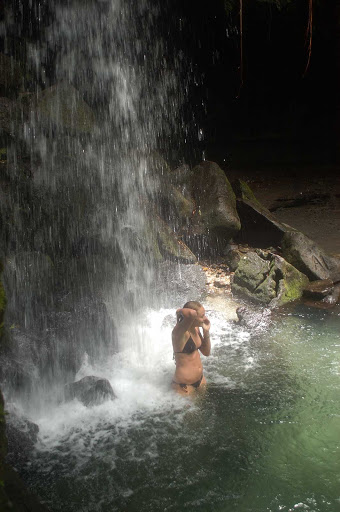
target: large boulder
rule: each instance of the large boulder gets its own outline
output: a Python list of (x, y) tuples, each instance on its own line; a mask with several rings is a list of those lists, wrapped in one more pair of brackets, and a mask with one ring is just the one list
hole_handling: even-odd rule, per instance
[(304, 288), (308, 282), (308, 278), (278, 255), (267, 251), (258, 250), (258, 251), (250, 251), (241, 258), (235, 273), (232, 288), (232, 292), (245, 297), (251, 300), (268, 306), (272, 308), (300, 298)]
[(197, 258), (185, 243), (177, 237), (173, 230), (158, 216), (156, 215), (153, 222), (153, 227), (156, 231), (158, 244), (160, 251), (164, 258), (185, 263), (192, 264), (197, 262)]
[(93, 112), (89, 105), (83, 100), (80, 94), (72, 85), (65, 82), (64, 81), (45, 90), (38, 94), (34, 111), (38, 121), (44, 129), (49, 132), (55, 130), (74, 134), (84, 134), (91, 133), (95, 125), (95, 117)]
[(116, 397), (109, 381), (106, 379), (93, 376), (87, 376), (76, 382), (68, 384), (64, 387), (66, 401), (76, 398), (86, 406), (99, 405), (106, 401), (115, 399)]
[(289, 225), (279, 222), (276, 218), (270, 211), (261, 205), (258, 201), (253, 199), (248, 195), (243, 194), (242, 197), (237, 199), (237, 210), (241, 223), (241, 228), (235, 240), (239, 242), (248, 244), (252, 246), (264, 248), (271, 247), (276, 247), (280, 246), (284, 234), (288, 231), (293, 230)]
[(297, 269), (304, 274), (311, 280), (330, 279), (334, 282), (340, 281), (340, 263), (338, 259), (330, 256), (317, 244), (305, 235), (292, 227), (279, 221), (274, 215), (257, 200), (250, 188), (245, 182), (238, 180), (233, 184), (237, 199), (237, 210), (239, 214), (242, 227), (236, 239), (242, 243), (246, 243), (252, 246), (264, 248), (271, 247), (280, 248), (283, 257)]
[(282, 241), (282, 253), (285, 259), (306, 275), (312, 280), (317, 280), (330, 279), (334, 282), (340, 281), (340, 263), (338, 259), (330, 256), (323, 251), (321, 247), (301, 232), (291, 230), (285, 232)]
[(191, 189), (192, 195), (195, 202), (196, 220), (198, 231), (202, 234), (212, 234), (217, 236), (227, 242), (239, 231), (241, 226), (239, 217), (236, 210), (236, 198), (231, 186), (224, 172), (215, 162), (204, 161), (193, 169), (190, 175)]

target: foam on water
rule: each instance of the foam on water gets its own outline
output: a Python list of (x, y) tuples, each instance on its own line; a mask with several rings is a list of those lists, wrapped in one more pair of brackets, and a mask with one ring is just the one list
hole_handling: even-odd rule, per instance
[[(110, 429), (114, 427), (116, 434), (132, 426), (140, 426), (152, 416), (153, 418), (167, 414), (171, 415), (171, 422), (181, 422), (184, 414), (196, 407), (195, 401), (179, 396), (171, 390), (170, 383), (175, 369), (171, 341), (171, 332), (175, 322), (174, 309), (147, 310), (141, 317), (145, 321), (130, 326), (123, 326), (119, 333), (122, 338), (129, 341), (124, 349), (100, 364), (91, 364), (86, 354), (75, 380), (91, 375), (99, 376), (109, 380), (117, 398), (113, 401), (108, 401), (98, 406), (86, 407), (76, 399), (68, 403), (64, 403), (44, 409), (42, 414), (32, 413), (32, 419), (39, 424), (40, 436), (39, 450), (56, 450), (65, 440), (74, 452), (80, 454), (82, 458), (92, 453), (93, 447), (98, 439), (109, 435)], [(223, 353), (236, 347), (241, 347), (249, 338), (249, 334), (239, 328), (235, 331), (234, 327), (228, 322), (224, 313), (206, 310), (212, 325), (211, 329), (212, 355), (208, 358), (202, 356), (205, 373), (210, 384), (226, 386), (231, 388), (235, 387), (235, 382), (222, 372), (223, 366)], [(249, 362), (247, 354), (244, 361), (246, 366)], [(89, 440), (84, 445), (84, 438)]]

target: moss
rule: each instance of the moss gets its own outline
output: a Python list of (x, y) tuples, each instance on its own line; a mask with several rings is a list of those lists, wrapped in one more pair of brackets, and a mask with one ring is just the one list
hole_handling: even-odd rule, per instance
[(251, 202), (261, 208), (264, 208), (262, 204), (258, 200), (249, 186), (245, 181), (239, 179), (239, 183), (240, 197), (243, 199)]
[(0, 161), (6, 161), (7, 159), (7, 149), (6, 147), (4, 148), (0, 148)]

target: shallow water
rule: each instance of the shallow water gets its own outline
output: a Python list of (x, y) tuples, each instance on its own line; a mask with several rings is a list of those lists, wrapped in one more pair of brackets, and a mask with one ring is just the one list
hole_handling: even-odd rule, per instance
[(139, 333), (145, 342), (137, 350), (133, 343), (99, 368), (92, 368), (85, 357), (78, 377), (90, 374), (103, 375), (109, 379), (117, 395), (116, 401), (87, 409), (76, 401), (31, 415), (40, 425), (40, 439), (33, 459), (29, 465), (20, 469), (26, 481), (52, 511), (75, 512), (84, 511), (174, 511), (183, 510), (252, 512), (306, 510), (321, 512), (340, 510), (340, 317), (338, 312), (317, 312), (306, 310), (280, 314), (267, 331), (250, 333), (228, 320), (228, 312), (209, 311), (212, 323), (213, 354), (203, 361), (208, 384), (207, 393), (191, 400), (177, 396), (169, 390), (173, 367), (170, 338), (173, 310), (148, 311), (148, 320)]

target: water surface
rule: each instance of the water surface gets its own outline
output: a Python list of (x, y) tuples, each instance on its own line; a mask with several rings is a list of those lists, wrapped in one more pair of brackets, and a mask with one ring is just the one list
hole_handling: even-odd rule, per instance
[(79, 376), (98, 372), (109, 379), (118, 397), (116, 401), (87, 409), (76, 401), (50, 410), (34, 418), (40, 424), (40, 439), (33, 462), (23, 470), (25, 479), (52, 511), (75, 512), (84, 511), (174, 511), (183, 510), (252, 512), (306, 510), (321, 512), (340, 510), (340, 335), (340, 316), (337, 310), (319, 312), (301, 309), (279, 314), (268, 329), (251, 333), (227, 320), (227, 314), (211, 311), (213, 348), (211, 357), (203, 360), (208, 383), (207, 393), (193, 401), (177, 396), (167, 389), (174, 369), (170, 341), (172, 310), (149, 311), (147, 324), (142, 326), (145, 344), (136, 351), (133, 344), (100, 368), (91, 368), (85, 358)]

